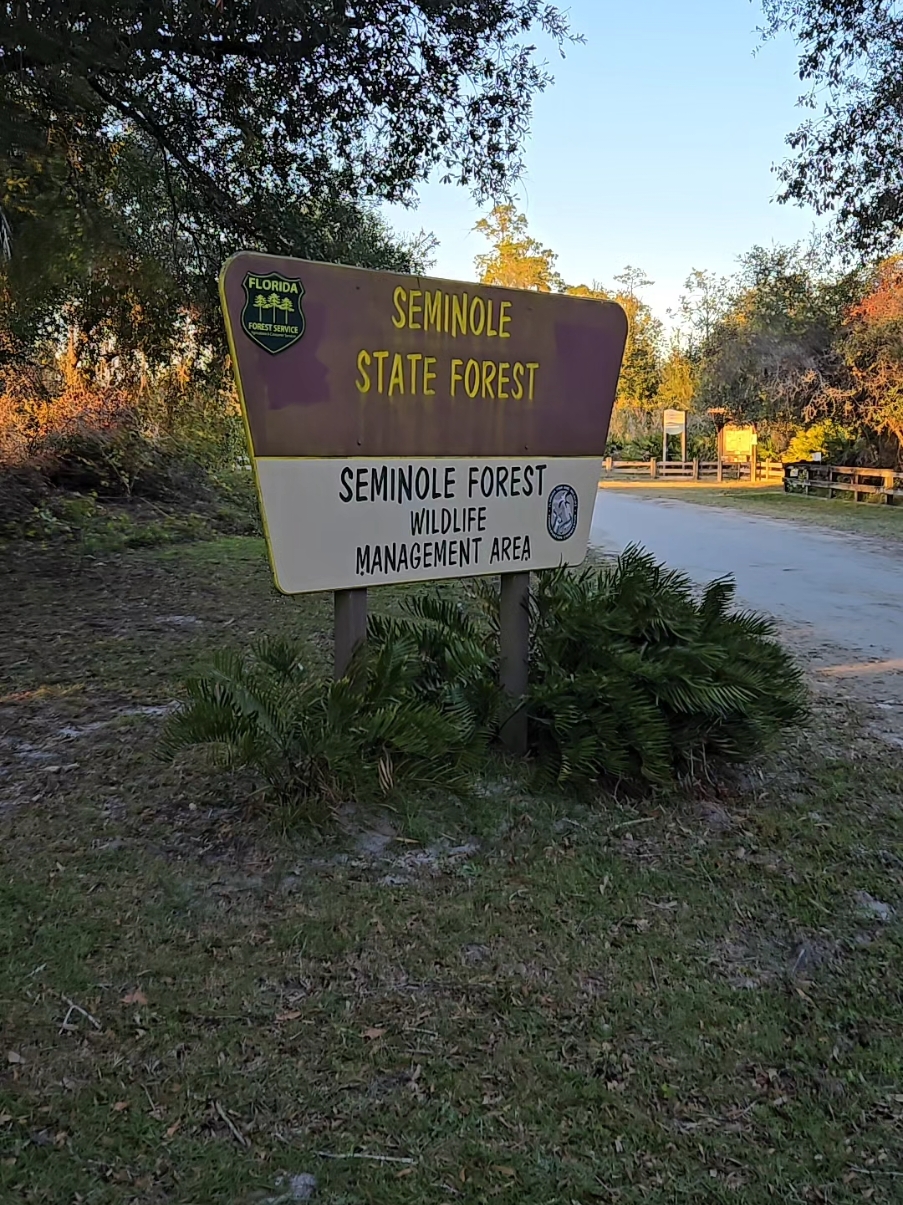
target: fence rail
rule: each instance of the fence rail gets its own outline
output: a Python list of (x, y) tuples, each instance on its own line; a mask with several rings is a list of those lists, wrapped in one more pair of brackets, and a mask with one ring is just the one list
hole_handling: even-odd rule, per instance
[(686, 461), (664, 461), (653, 459), (646, 461), (626, 461), (608, 457), (603, 462), (602, 481), (655, 479), (660, 480), (677, 480), (742, 481), (779, 484), (784, 478), (783, 467), (780, 462), (754, 460), (738, 463), (696, 460)]
[(903, 470), (827, 465), (808, 462), (798, 462), (784, 465), (784, 486), (785, 492), (832, 499), (838, 496), (852, 496), (856, 502), (873, 499), (887, 504), (903, 504)]

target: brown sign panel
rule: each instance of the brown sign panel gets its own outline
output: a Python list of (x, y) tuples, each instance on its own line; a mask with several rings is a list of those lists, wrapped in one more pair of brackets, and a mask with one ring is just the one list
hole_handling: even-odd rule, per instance
[(226, 263), (219, 283), (254, 457), (397, 457), (602, 456), (628, 330), (624, 312), (616, 303), (366, 270), (242, 251)]

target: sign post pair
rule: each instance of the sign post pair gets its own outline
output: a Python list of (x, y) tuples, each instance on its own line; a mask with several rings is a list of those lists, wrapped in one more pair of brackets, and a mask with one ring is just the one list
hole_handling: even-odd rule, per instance
[[(501, 683), (514, 700), (525, 694), (529, 633), (529, 572), (583, 562), (627, 329), (626, 316), (615, 303), (374, 271), (243, 252), (224, 264), (220, 288), (233, 364), (276, 587), (288, 594), (335, 591), (335, 667), (342, 676), (356, 646), (366, 635), (367, 590), (377, 585), (501, 574)], [(517, 711), (502, 734), (511, 748), (525, 750), (527, 719)]]

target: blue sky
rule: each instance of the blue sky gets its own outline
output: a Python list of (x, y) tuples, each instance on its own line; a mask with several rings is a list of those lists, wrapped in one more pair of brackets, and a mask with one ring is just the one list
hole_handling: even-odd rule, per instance
[[(762, 44), (755, 29), (762, 21), (757, 0), (572, 0), (569, 10), (573, 27), (585, 35), (587, 44), (570, 48), (564, 61), (549, 52), (555, 82), (536, 102), (524, 177), (517, 189), (517, 203), (528, 218), (532, 234), (559, 253), (558, 268), (569, 283), (608, 282), (627, 263), (643, 268), (656, 284), (644, 294), (660, 316), (678, 300), (684, 279), (693, 267), (732, 272), (738, 255), (753, 245), (807, 240), (817, 222), (811, 210), (780, 205), (773, 199), (779, 187), (771, 166), (785, 157), (784, 136), (801, 121), (795, 49), (790, 39)], [(417, 210), (390, 209), (387, 215), (397, 230), (431, 230), (440, 240), (434, 273), (452, 278), (474, 279), (473, 257), (486, 247), (472, 228), (480, 214), (466, 190), (434, 183), (424, 186)]]

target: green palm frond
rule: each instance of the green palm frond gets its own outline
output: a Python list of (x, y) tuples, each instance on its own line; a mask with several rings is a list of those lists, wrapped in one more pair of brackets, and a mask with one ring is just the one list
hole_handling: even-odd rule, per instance
[[(631, 546), (615, 561), (599, 567), (554, 570), (535, 575), (531, 601), (530, 687), (525, 701), (533, 763), (545, 781), (572, 788), (616, 780), (656, 786), (754, 756), (783, 729), (804, 719), (806, 698), (801, 671), (777, 637), (773, 623), (762, 615), (734, 609), (734, 582), (719, 578), (699, 593), (685, 575), (666, 568), (640, 547)], [(370, 617), (368, 643), (358, 651), (340, 682), (307, 673), (297, 645), (273, 638), (258, 642), (247, 654), (219, 653), (207, 671), (186, 682), (183, 704), (166, 725), (162, 751), (170, 757), (189, 747), (206, 747), (218, 764), (255, 771), (270, 793), (295, 815), (350, 798), (378, 797), (401, 790), (463, 790), (484, 766), (487, 746), (512, 706), (498, 691), (498, 586), (496, 580), (476, 579), (462, 602), (428, 589), (409, 596), (400, 615)]]

